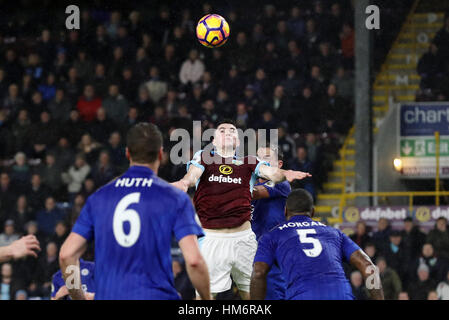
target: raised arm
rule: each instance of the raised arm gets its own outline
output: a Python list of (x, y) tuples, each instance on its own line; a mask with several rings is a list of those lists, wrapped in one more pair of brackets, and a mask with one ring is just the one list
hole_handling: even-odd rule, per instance
[(0, 247), (0, 263), (2, 263), (14, 259), (18, 259), (27, 256), (32, 256), (36, 258), (38, 257), (36, 252), (41, 250), (39, 243), (37, 239), (34, 235), (27, 235), (18, 240), (14, 241), (9, 246)]
[(87, 298), (85, 295), (81, 285), (80, 265), (79, 260), (86, 250), (87, 246), (87, 240), (79, 234), (72, 232), (68, 237), (62, 246), (60, 251), (59, 258), (59, 262), (63, 277), (64, 281), (67, 283), (67, 279), (69, 278), (71, 286), (67, 286), (70, 296), (74, 300), (84, 300)]
[(202, 175), (203, 171), (202, 169), (192, 164), (189, 168), (187, 173), (182, 179), (172, 183), (171, 184), (176, 187), (186, 192), (187, 192), (188, 188), (191, 187), (195, 186), (198, 179), (200, 179), (201, 175)]
[(259, 169), (259, 176), (262, 178), (273, 181), (274, 183), (278, 183), (282, 182), (286, 180), (290, 182), (294, 180), (300, 180), (311, 176), (311, 174), (305, 172), (289, 170), (285, 170), (278, 168), (269, 166), (262, 164)]
[(355, 267), (360, 271), (365, 282), (365, 285), (368, 290), (370, 294), (371, 299), (376, 300), (384, 300), (384, 296), (380, 278), (378, 269), (367, 255), (361, 250), (357, 250), (351, 254), (350, 259), (350, 264)]

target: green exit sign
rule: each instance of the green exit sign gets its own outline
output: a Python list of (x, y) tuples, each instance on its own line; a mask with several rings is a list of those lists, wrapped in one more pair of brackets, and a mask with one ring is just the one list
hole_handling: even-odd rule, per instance
[[(400, 151), (401, 157), (435, 157), (436, 153), (436, 144), (435, 139), (412, 138), (401, 138), (400, 143)], [(449, 139), (440, 139), (440, 157), (449, 156)]]

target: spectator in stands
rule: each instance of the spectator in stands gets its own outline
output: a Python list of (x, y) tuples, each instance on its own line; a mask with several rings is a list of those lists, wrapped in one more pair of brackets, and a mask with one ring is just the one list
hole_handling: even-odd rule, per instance
[(430, 291), (435, 290), (436, 284), (434, 280), (429, 277), (429, 267), (424, 264), (419, 266), (417, 273), (418, 275), (418, 281), (412, 282), (407, 290), (411, 300), (426, 300), (428, 295)]
[(56, 93), (55, 76), (52, 72), (47, 75), (46, 81), (45, 83), (38, 86), (38, 90), (41, 94), (44, 101), (48, 101), (52, 100), (55, 96)]
[[(313, 175), (313, 164), (309, 161), (306, 146), (298, 146), (296, 150), (296, 157), (290, 165), (291, 170), (295, 170), (299, 171), (308, 172)], [(292, 188), (302, 188), (306, 190), (311, 193), (314, 198), (316, 197), (315, 187), (311, 178), (307, 178), (302, 180), (297, 180), (292, 183)]]
[(14, 83), (9, 85), (8, 90), (8, 95), (4, 98), (3, 103), (2, 110), (4, 110), (8, 116), (13, 117), (16, 115), (19, 109), (25, 107), (24, 102), (24, 101), (19, 95), (19, 88), (17, 84)]
[(15, 147), (16, 150), (29, 150), (29, 142), (31, 138), (30, 133), (31, 135), (32, 123), (29, 118), (27, 110), (21, 109), (18, 113), (17, 118), (12, 126), (11, 130), (13, 135)]
[(40, 122), (37, 122), (32, 125), (30, 133), (30, 142), (33, 147), (33, 157), (43, 159), (50, 146), (54, 145), (57, 139), (59, 132), (59, 128), (58, 123), (53, 122), (50, 115), (48, 111), (43, 111), (40, 115)]
[(96, 186), (102, 186), (110, 181), (116, 177), (116, 172), (115, 168), (111, 165), (109, 153), (105, 150), (100, 152), (97, 164), (93, 167), (92, 172), (92, 176)]
[(399, 294), (402, 290), (402, 284), (400, 279), (398, 275), (395, 270), (394, 270), (388, 266), (386, 260), (382, 257), (378, 257), (376, 260), (376, 266), (378, 267), (384, 293), (385, 300), (397, 300)]
[(12, 168), (11, 177), (11, 181), (16, 187), (19, 192), (25, 192), (28, 186), (31, 176), (31, 172), (30, 168), (27, 163), (27, 159), (25, 153), (19, 152), (14, 156), (15, 163)]
[(413, 219), (411, 217), (407, 217), (404, 221), (404, 230), (401, 231), (402, 242), (404, 246), (405, 254), (409, 259), (410, 262), (415, 259), (419, 256), (422, 247), (426, 239), (426, 235), (420, 231), (418, 226), (414, 225)]
[[(106, 110), (102, 107), (97, 110), (96, 119), (91, 123), (89, 131), (93, 139), (104, 145), (107, 141), (110, 135), (117, 127), (117, 123), (112, 119), (108, 116)], [(121, 115), (122, 119), (121, 121), (123, 124), (125, 117), (124, 118), (125, 113)]]
[(84, 87), (83, 95), (78, 99), (77, 106), (81, 119), (86, 122), (90, 122), (94, 120), (96, 115), (97, 110), (101, 107), (102, 103), (102, 99), (96, 96), (94, 86), (89, 84)]
[(41, 256), (38, 262), (37, 268), (34, 275), (34, 280), (41, 289), (46, 296), (50, 294), (52, 281), (52, 275), (59, 270), (58, 255), (58, 249), (57, 245), (53, 242), (49, 242), (46, 246), (45, 254), (41, 255)]
[(372, 261), (376, 261), (378, 256), (378, 253), (375, 246), (372, 242), (367, 242), (363, 248), (364, 252), (369, 256)]
[(179, 75), (179, 79), (182, 84), (187, 85), (191, 84), (192, 85), (196, 83), (200, 80), (203, 75), (205, 71), (205, 66), (203, 62), (199, 59), (198, 51), (194, 49), (190, 51), (188, 59), (182, 63)]
[(76, 146), (79, 142), (81, 138), (81, 136), (85, 133), (86, 129), (86, 123), (83, 122), (80, 118), (79, 112), (76, 110), (72, 110), (70, 113), (70, 119), (66, 122), (64, 123), (61, 131), (61, 135), (67, 137), (71, 146)]
[(419, 60), (417, 67), (417, 71), (421, 78), (420, 87), (423, 89), (428, 89), (426, 88), (435, 89), (438, 81), (444, 70), (444, 62), (440, 54), (439, 54), (437, 45), (434, 42), (430, 44), (428, 52), (422, 55)]
[(422, 248), (421, 255), (413, 261), (410, 265), (410, 269), (409, 273), (410, 277), (410, 281), (416, 280), (416, 271), (421, 265), (425, 264), (429, 269), (430, 277), (436, 281), (440, 282), (444, 280), (446, 276), (446, 271), (449, 266), (448, 262), (445, 258), (437, 256), (435, 252), (434, 247), (429, 243), (425, 243)]
[(16, 233), (14, 225), (14, 220), (10, 219), (9, 219), (5, 222), (4, 227), (4, 232), (0, 234), (0, 247), (7, 246), (9, 245), (20, 238), (18, 234)]
[(332, 79), (330, 83), (335, 85), (340, 96), (347, 100), (352, 102), (353, 101), (354, 93), (354, 80), (353, 78), (343, 66), (339, 66), (336, 71), (335, 75)]
[(86, 159), (86, 160), (90, 165), (94, 163), (98, 156), (98, 154), (99, 150), (102, 145), (93, 139), (92, 138), (90, 134), (86, 133), (81, 138), (80, 142), (79, 142), (77, 147), (78, 151), (84, 155)]
[(50, 196), (45, 199), (45, 209), (38, 211), (36, 216), (39, 230), (46, 236), (50, 236), (54, 231), (57, 222), (63, 220), (64, 220), (65, 216), (64, 212), (57, 208), (54, 198)]
[(363, 279), (361, 274), (358, 270), (351, 272), (350, 279), (353, 294), (356, 300), (368, 300), (369, 298), (369, 294), (367, 289), (366, 288), (363, 283)]
[(69, 230), (65, 221), (58, 221), (55, 227), (54, 234), (49, 238), (49, 242), (52, 242), (56, 244), (58, 250), (58, 252), (67, 237), (69, 233)]
[(10, 214), (8, 218), (14, 221), (14, 225), (16, 228), (17, 232), (22, 234), (25, 230), (24, 227), (26, 223), (34, 219), (34, 216), (32, 211), (28, 205), (26, 196), (22, 194), (17, 198), (16, 205), (16, 209)]
[(29, 205), (33, 212), (41, 209), (44, 207), (45, 199), (50, 195), (51, 191), (43, 182), (42, 184), (42, 179), (40, 174), (36, 172), (32, 174), (31, 181), (31, 187), (27, 193)]
[(152, 102), (156, 104), (166, 95), (168, 89), (168, 85), (167, 82), (160, 78), (159, 72), (159, 68), (155, 66), (150, 67), (149, 75), (149, 79), (145, 84)]
[(117, 123), (121, 123), (124, 119), (124, 115), (128, 113), (128, 102), (120, 92), (118, 84), (114, 83), (109, 86), (109, 95), (103, 100), (102, 107), (105, 109), (107, 117), (111, 119)]
[(438, 296), (439, 299), (442, 300), (449, 300), (449, 268), (447, 271), (446, 278), (438, 284), (436, 289)]
[(401, 233), (396, 230), (392, 230), (389, 236), (389, 242), (384, 251), (383, 254), (387, 262), (388, 266), (395, 270), (398, 274), (401, 279), (404, 285), (404, 278), (407, 272), (404, 267), (409, 258), (405, 254), (402, 243)]
[(15, 300), (26, 300), (28, 299), (28, 295), (26, 291), (27, 290), (17, 290), (15, 296)]
[(17, 291), (24, 287), (20, 280), (14, 278), (13, 267), (11, 263), (4, 263), (1, 267), (0, 293), (0, 300), (13, 300)]
[(62, 173), (62, 169), (56, 161), (55, 154), (49, 152), (45, 157), (45, 164), (38, 169), (41, 177), (44, 177), (43, 183), (50, 188), (53, 193), (58, 193), (62, 185), (62, 179), (61, 175)]
[(447, 219), (443, 217), (437, 219), (435, 224), (435, 228), (429, 232), (426, 241), (432, 244), (434, 249), (437, 256), (449, 260), (449, 232), (447, 226)]
[(111, 133), (111, 134), (108, 141), (107, 150), (111, 156), (111, 158), (112, 164), (118, 168), (122, 169), (126, 167), (128, 165), (128, 161), (126, 157), (125, 151), (125, 147), (122, 142), (122, 138), (120, 132), (116, 131), (115, 131)]
[(391, 227), (388, 220), (385, 218), (380, 218), (378, 222), (378, 224), (377, 231), (373, 233), (372, 238), (374, 244), (375, 244), (377, 251), (384, 252), (385, 252), (387, 247), (388, 247), (390, 232), (391, 232)]
[(65, 184), (67, 184), (67, 189), (69, 196), (70, 201), (73, 201), (75, 195), (79, 193), (82, 189), (83, 183), (89, 174), (91, 169), (88, 163), (87, 163), (84, 155), (80, 153), (76, 156), (74, 164), (69, 168), (67, 172), (62, 175), (62, 178)]
[(93, 84), (96, 94), (100, 96), (100, 97), (104, 97), (107, 93), (108, 91), (108, 87), (110, 80), (107, 74), (106, 73), (106, 69), (104, 64), (102, 63), (97, 63), (95, 66), (95, 71), (93, 75), (89, 76), (88, 81)]
[(429, 292), (427, 296), (427, 300), (439, 300), (438, 295), (439, 294), (435, 291), (433, 290)]
[(342, 54), (343, 58), (343, 63), (346, 68), (350, 68), (352, 69), (354, 58), (355, 33), (350, 23), (347, 22), (343, 24), (342, 31), (339, 36), (341, 41), (340, 45), (341, 45)]
[(54, 98), (49, 102), (48, 106), (49, 112), (50, 110), (51, 117), (54, 121), (63, 122), (68, 121), (70, 117), (70, 113), (72, 108), (72, 106), (68, 100), (66, 99), (64, 89), (59, 88), (56, 89)]
[(356, 225), (356, 229), (355, 233), (350, 236), (351, 240), (353, 240), (359, 247), (363, 248), (371, 241), (371, 237), (368, 234), (366, 224), (364, 221), (358, 221)]

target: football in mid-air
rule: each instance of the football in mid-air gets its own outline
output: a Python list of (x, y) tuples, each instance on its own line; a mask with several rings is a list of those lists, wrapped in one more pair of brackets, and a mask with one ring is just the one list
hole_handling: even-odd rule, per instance
[(205, 46), (211, 48), (219, 47), (223, 45), (227, 40), (229, 36), (230, 32), (229, 24), (227, 22), (222, 16), (215, 14), (208, 14), (200, 19), (197, 25), (196, 30), (197, 37), (200, 43)]

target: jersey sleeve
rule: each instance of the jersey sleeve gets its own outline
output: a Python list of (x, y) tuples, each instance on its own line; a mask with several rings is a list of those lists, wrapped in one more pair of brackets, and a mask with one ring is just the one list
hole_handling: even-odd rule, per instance
[(257, 251), (254, 259), (254, 263), (257, 262), (262, 262), (266, 263), (271, 267), (275, 260), (275, 247), (274, 247), (270, 233), (266, 233), (260, 239), (259, 238)]
[(355, 251), (360, 250), (360, 247), (345, 234), (339, 230), (337, 230), (339, 233), (342, 240), (341, 242), (342, 254), (344, 258), (348, 263), (350, 259), (350, 257)]
[(181, 201), (178, 201), (178, 205), (176, 218), (173, 231), (177, 241), (179, 242), (184, 236), (190, 235), (205, 236), (202, 229), (197, 222), (195, 218), (195, 212), (192, 204), (189, 197), (185, 193), (181, 193)]
[(87, 241), (91, 241), (93, 239), (94, 233), (94, 224), (91, 210), (90, 197), (81, 211), (79, 216), (72, 230), (72, 232), (76, 233), (80, 235), (86, 239)]
[(61, 287), (65, 285), (63, 280), (62, 275), (60, 271), (58, 271), (58, 272), (54, 274), (52, 278), (51, 293), (51, 297), (54, 298)]
[(254, 169), (254, 173), (257, 178), (261, 177), (260, 176), (259, 169), (260, 171), (260, 166), (265, 165), (270, 166), (270, 164), (266, 161), (260, 160), (259, 158), (255, 158), (257, 159), (257, 162)]
[(201, 153), (202, 155), (203, 150), (200, 150), (196, 152), (191, 160), (187, 163), (186, 169), (188, 172), (190, 165), (193, 165), (199, 168), (203, 171), (205, 170), (204, 164), (202, 160)]
[(271, 187), (265, 184), (263, 185), (267, 190), (270, 196), (270, 198), (280, 197), (281, 198), (287, 198), (291, 190), (290, 184), (287, 182), (283, 182), (281, 183), (276, 184), (272, 187)]

